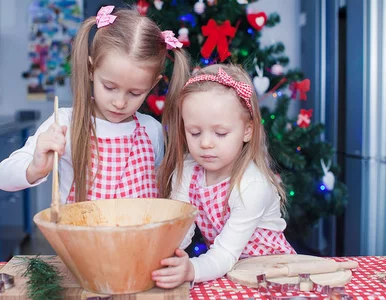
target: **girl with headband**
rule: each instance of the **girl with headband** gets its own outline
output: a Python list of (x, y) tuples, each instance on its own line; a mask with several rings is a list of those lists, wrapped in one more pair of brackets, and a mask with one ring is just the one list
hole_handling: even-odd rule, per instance
[(212, 65), (205, 68), (188, 80), (174, 104), (175, 111), (173, 116), (164, 116), (168, 123), (168, 141), (164, 159), (160, 167), (159, 189), (161, 197), (168, 197), (192, 203), (199, 211), (196, 221), (209, 249), (205, 254), (190, 259), (183, 249), (189, 245), (194, 232), (193, 226), (173, 258), (162, 259), (161, 264), (168, 267), (153, 272), (153, 279), (159, 287), (170, 288), (180, 285), (183, 281), (198, 282), (216, 279), (227, 273), (240, 258), (259, 255), (284, 254), (296, 253), (283, 234), (286, 224), (281, 213), (285, 206), (286, 196), (284, 189), (271, 169), (271, 161), (267, 149), (265, 133), (257, 101), (257, 97), (248, 74), (239, 67), (230, 65)]

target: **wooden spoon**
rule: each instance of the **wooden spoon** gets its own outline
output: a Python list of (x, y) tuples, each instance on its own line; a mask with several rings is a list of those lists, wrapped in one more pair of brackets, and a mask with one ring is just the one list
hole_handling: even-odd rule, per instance
[[(52, 222), (56, 223), (60, 221), (60, 200), (59, 185), (58, 164), (58, 154), (56, 150), (54, 153), (54, 158), (52, 176), (52, 192), (51, 213), (51, 222)], [(55, 124), (59, 125), (58, 124), (58, 98), (59, 97), (55, 96), (54, 101), (54, 114)]]

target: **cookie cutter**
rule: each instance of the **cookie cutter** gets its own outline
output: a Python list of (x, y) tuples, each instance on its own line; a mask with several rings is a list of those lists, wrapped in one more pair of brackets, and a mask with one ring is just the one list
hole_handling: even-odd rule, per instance
[(4, 273), (0, 273), (0, 293), (6, 292), (4, 291), (11, 288), (14, 286), (14, 276)]
[(325, 295), (329, 298), (326, 299), (331, 299), (352, 300), (353, 298), (345, 292), (345, 287), (343, 286), (332, 287), (328, 285), (321, 285), (316, 283), (312, 281), (309, 274), (299, 274), (297, 283), (286, 283), (282, 284), (267, 280), (265, 274), (261, 274), (256, 276), (257, 282), (257, 287), (259, 292), (263, 294), (270, 295), (272, 300), (275, 299), (305, 299), (320, 298), (317, 296), (314, 297), (310, 296), (305, 297), (299, 296), (300, 297), (293, 296), (289, 297), (272, 296), (272, 293), (279, 293), (302, 292), (311, 292), (316, 293), (320, 295)]

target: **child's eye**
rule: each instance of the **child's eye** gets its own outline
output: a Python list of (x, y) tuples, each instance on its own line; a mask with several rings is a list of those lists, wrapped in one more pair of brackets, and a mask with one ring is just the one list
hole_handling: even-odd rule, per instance
[(226, 133), (217, 133), (215, 134), (219, 137), (224, 137), (228, 134)]
[(104, 85), (104, 88), (109, 91), (111, 91), (115, 89), (116, 88), (112, 87)]
[(142, 95), (143, 94), (139, 94), (131, 92), (130, 93), (131, 95), (135, 97), (138, 97)]
[(200, 132), (191, 132), (190, 134), (194, 137), (198, 137), (200, 134)]

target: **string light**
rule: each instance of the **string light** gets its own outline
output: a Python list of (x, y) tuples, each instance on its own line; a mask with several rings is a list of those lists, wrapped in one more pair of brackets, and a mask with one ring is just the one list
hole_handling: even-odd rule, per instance
[(265, 120), (263, 118), (261, 122), (263, 125), (265, 122)]
[(301, 147), (299, 146), (296, 148), (297, 152), (300, 152), (301, 151)]
[(207, 245), (206, 247), (205, 243), (196, 243), (194, 249), (193, 247), (194, 253), (194, 254), (198, 256), (199, 255), (206, 252), (207, 250)]
[(248, 51), (244, 49), (242, 49), (241, 51), (240, 49), (240, 54), (245, 57), (246, 56), (248, 55)]
[(275, 98), (277, 98), (277, 93), (275, 92), (271, 95)]
[(192, 27), (195, 27), (196, 25), (195, 19), (194, 15), (189, 13), (189, 14), (182, 15), (180, 18), (180, 20), (186, 23), (190, 23)]
[(292, 189), (289, 194), (290, 194), (291, 197), (295, 195), (295, 193)]
[(320, 186), (320, 190), (324, 191), (326, 188), (323, 184), (321, 185)]
[(282, 96), (282, 92), (280, 91), (278, 91), (277, 94), (280, 98)]
[(247, 32), (250, 34), (254, 33), (253, 32), (253, 29), (252, 28), (248, 28)]
[(210, 60), (208, 59), (201, 58), (201, 62), (206, 65), (208, 65), (210, 62)]
[(270, 117), (273, 121), (275, 119), (275, 115), (271, 114), (273, 115), (270, 115)]

